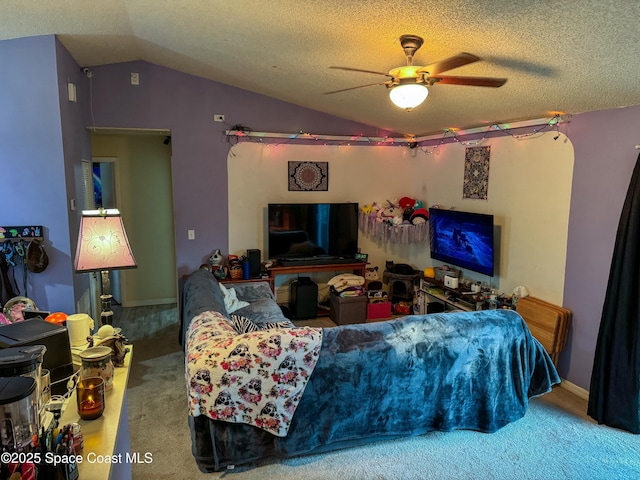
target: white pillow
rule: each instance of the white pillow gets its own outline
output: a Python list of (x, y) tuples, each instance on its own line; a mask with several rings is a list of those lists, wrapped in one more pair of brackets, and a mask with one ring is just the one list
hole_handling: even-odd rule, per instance
[(222, 292), (226, 310), (229, 315), (239, 309), (250, 305), (249, 302), (243, 301), (238, 299), (235, 289), (231, 288), (227, 289), (221, 282), (220, 284), (220, 288)]

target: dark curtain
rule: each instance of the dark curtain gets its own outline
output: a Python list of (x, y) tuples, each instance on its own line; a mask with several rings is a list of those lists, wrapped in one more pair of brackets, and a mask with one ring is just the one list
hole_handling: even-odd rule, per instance
[(640, 407), (640, 213), (640, 155), (634, 170), (623, 208), (618, 228), (605, 300), (603, 308), (591, 380), (588, 408), (588, 415), (600, 423), (635, 433), (640, 433), (639, 411)]

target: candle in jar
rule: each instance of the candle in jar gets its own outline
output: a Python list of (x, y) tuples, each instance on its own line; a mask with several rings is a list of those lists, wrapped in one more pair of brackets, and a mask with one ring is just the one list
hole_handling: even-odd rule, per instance
[(79, 382), (77, 388), (77, 399), (78, 413), (82, 419), (89, 420), (97, 418), (101, 416), (104, 410), (105, 403), (104, 400), (104, 381), (100, 378), (93, 378), (91, 379), (84, 379)]
[(100, 416), (103, 411), (102, 404), (93, 400), (94, 399), (90, 396), (85, 401), (81, 402), (80, 411), (81, 409), (81, 416), (84, 418), (96, 418)]

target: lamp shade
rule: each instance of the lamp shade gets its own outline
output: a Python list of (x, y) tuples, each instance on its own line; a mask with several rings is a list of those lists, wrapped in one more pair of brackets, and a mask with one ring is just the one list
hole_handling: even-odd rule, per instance
[(137, 266), (131, 250), (120, 213), (117, 209), (103, 209), (99, 210), (87, 210), (82, 212), (80, 230), (75, 261), (75, 272), (99, 271), (115, 269), (136, 268)]
[(391, 100), (395, 105), (408, 111), (418, 106), (425, 101), (428, 95), (428, 90), (425, 85), (417, 83), (402, 83), (392, 88), (389, 92), (389, 96)]

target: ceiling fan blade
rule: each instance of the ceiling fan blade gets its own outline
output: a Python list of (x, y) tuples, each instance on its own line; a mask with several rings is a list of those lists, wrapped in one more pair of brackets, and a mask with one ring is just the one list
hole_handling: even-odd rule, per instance
[(481, 58), (469, 53), (463, 52), (448, 58), (425, 66), (419, 69), (419, 73), (427, 73), (433, 76), (466, 65), (479, 61)]
[(327, 68), (349, 71), (353, 71), (358, 72), (375, 74), (379, 75), (390, 76), (386, 73), (355, 68), (347, 67), (333, 66), (331, 66)]
[(507, 82), (506, 78), (476, 77), (454, 76), (435, 76), (431, 75), (425, 78), (428, 80), (432, 80), (440, 84), (458, 85), (469, 86), (491, 87), (495, 88), (500, 87)]
[(356, 89), (372, 86), (378, 85), (382, 85), (388, 82), (377, 82), (379, 83), (375, 83), (357, 86), (328, 92), (323, 93), (326, 95), (338, 93)]

